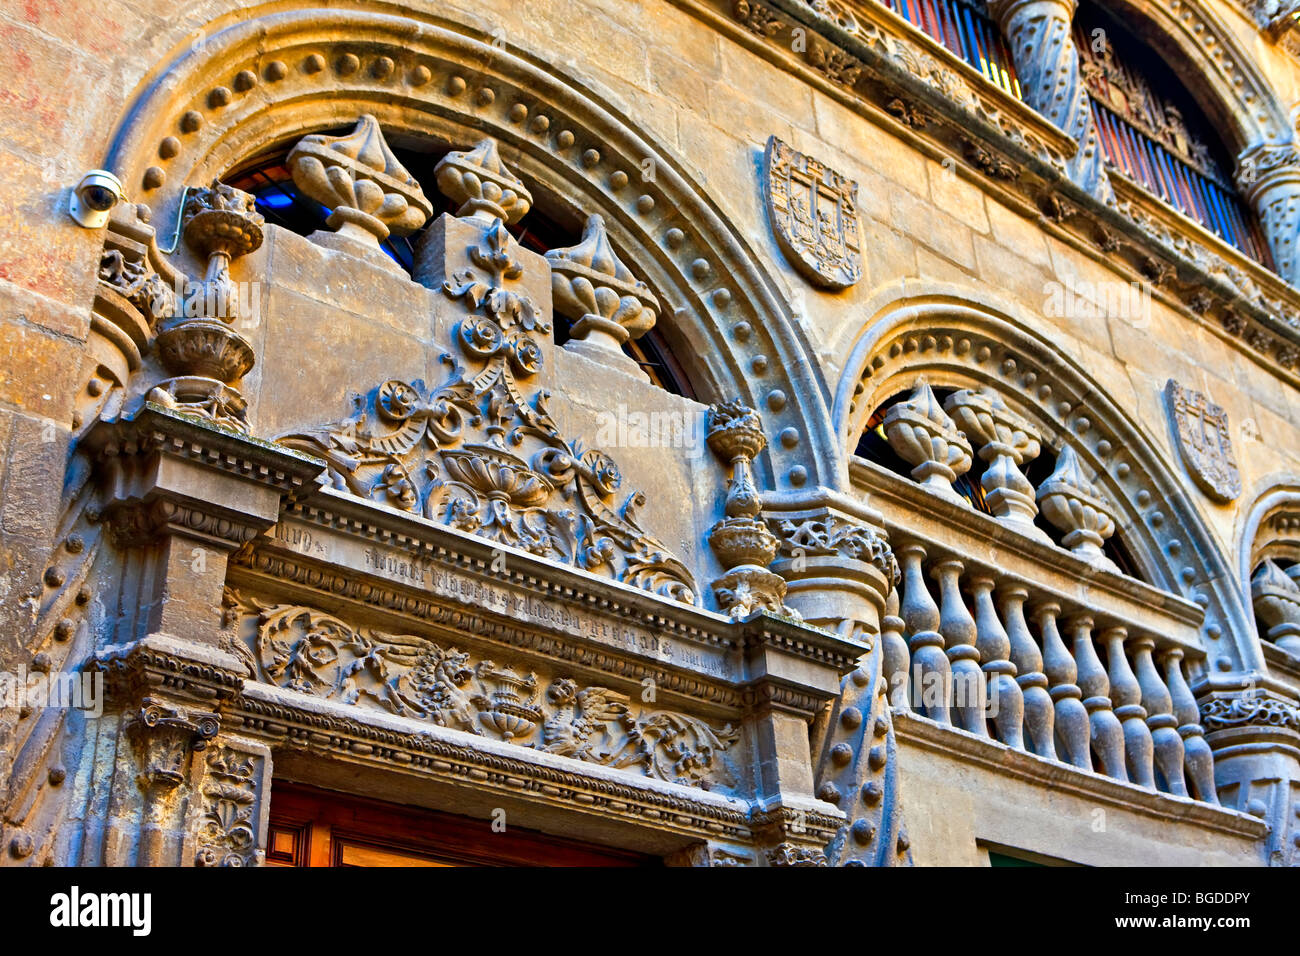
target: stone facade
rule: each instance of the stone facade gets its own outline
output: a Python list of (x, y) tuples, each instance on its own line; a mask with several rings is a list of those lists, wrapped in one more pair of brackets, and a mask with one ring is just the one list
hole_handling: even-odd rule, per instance
[[(261, 865), (281, 781), (483, 818), (687, 865), (988, 865), (992, 856), (1092, 864), (1300, 865), (1300, 169), (1293, 116), (1300, 75), (1286, 4), (1221, 0), (1103, 2), (1166, 58), (1220, 133), (1271, 263), (1261, 264), (1108, 167), (1072, 32), (1073, 0), (995, 0), (986, 12), (1021, 77), (1018, 98), (876, 0), (313, 3), (104, 1), (0, 9), (12, 73), (0, 142), (0, 327), (7, 349), (0, 364), (0, 852), (6, 865)], [(272, 155), (283, 185), (328, 212), (314, 232), (281, 225), (235, 178)], [(689, 387), (665, 390), (634, 351), (653, 338)], [(31, 696), (32, 686), (98, 688), (94, 709)], [(409, 237), (409, 269), (389, 253)]]

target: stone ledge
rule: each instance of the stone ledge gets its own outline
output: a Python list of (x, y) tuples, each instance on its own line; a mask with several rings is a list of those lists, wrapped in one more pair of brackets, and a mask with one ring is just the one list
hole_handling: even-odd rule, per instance
[(1268, 826), (1265, 822), (1245, 813), (1145, 789), (1131, 783), (1119, 781), (1034, 755), (953, 727), (942, 725), (911, 712), (895, 709), (892, 713), (896, 735), (902, 741), (1048, 789), (1055, 790), (1147, 816), (1162, 823), (1170, 822), (1190, 824), (1230, 836), (1261, 840), (1268, 834)]

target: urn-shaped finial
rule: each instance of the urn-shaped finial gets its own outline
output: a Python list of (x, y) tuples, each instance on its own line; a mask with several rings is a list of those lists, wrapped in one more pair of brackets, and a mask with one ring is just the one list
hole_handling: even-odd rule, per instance
[(638, 280), (616, 254), (608, 236), (603, 217), (594, 213), (587, 218), (580, 243), (569, 248), (553, 249), (544, 254), (551, 264), (554, 308), (575, 322), (571, 334), (578, 339), (588, 338), (592, 333), (602, 333), (612, 339), (612, 347), (616, 348), (630, 338), (637, 338), (654, 326), (659, 306), (647, 285)]
[(1266, 635), (1271, 642), (1294, 655), (1300, 658), (1300, 585), (1272, 559), (1264, 559), (1252, 578), (1251, 585), (1252, 601), (1257, 618), (1266, 630)]
[(969, 469), (972, 461), (970, 444), (957, 428), (928, 384), (921, 380), (908, 398), (889, 409), (883, 421), (884, 432), (891, 448), (912, 467), (911, 476), (924, 487), (942, 497), (964, 504), (965, 500), (952, 489), (952, 482)]
[(436, 181), (441, 192), (454, 202), (460, 204), (457, 215), (463, 217), (471, 216), (489, 221), (496, 217), (512, 224), (519, 221), (532, 206), (532, 196), (522, 182), (501, 160), (497, 143), (486, 137), (469, 150), (449, 152), (435, 167)]
[(295, 183), (304, 193), (332, 209), (326, 224), (340, 233), (376, 246), (391, 233), (405, 235), (421, 228), (432, 213), (432, 207), (419, 185), (389, 148), (377, 121), (372, 115), (363, 114), (352, 132), (338, 136), (319, 134), (305, 136), (290, 152), (287, 161)]
[(1055, 527), (1064, 533), (1063, 545), (1081, 558), (1113, 570), (1116, 566), (1102, 553), (1102, 545), (1115, 532), (1116, 524), (1113, 510), (1102, 491), (1085, 473), (1080, 458), (1068, 443), (1061, 449), (1053, 473), (1041, 483), (1037, 491), (1037, 501), (1044, 517)]

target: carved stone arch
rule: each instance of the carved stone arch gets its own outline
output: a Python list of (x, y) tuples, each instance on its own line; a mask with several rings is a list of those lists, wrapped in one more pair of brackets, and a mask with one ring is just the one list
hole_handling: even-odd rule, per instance
[(1211, 659), (1222, 656), (1248, 668), (1258, 666), (1248, 612), (1229, 564), (1181, 480), (1147, 427), (1135, 421), (1080, 365), (1031, 328), (1028, 317), (944, 292), (899, 297), (882, 305), (845, 352), (850, 353), (836, 392), (833, 412), (836, 430), (849, 449), (878, 403), (913, 386), (922, 375), (935, 385), (993, 389), (1042, 429), (1044, 441), (1058, 449), (1065, 437), (1117, 510), (1119, 531), (1141, 574), (1153, 585), (1195, 601), (1206, 609), (1201, 635)]
[[(1258, 654), (1266, 660), (1262, 635), (1269, 631), (1270, 622), (1261, 623), (1257, 620), (1253, 581), (1256, 570), (1265, 559), (1270, 559), (1281, 567), (1300, 564), (1300, 475), (1285, 473), (1270, 476), (1259, 483), (1259, 491), (1249, 505), (1240, 512), (1237, 537), (1238, 582), (1252, 625), (1250, 635), (1258, 644)], [(1283, 643), (1294, 649), (1295, 639)], [(1275, 617), (1271, 624), (1279, 623)]]
[[(119, 175), (131, 196), (151, 205), (162, 242), (169, 240), (185, 187), (205, 183), (266, 148), (352, 122), (362, 111), (375, 115), (387, 133), (440, 136), (463, 147), (486, 134), (498, 139), (507, 161), (527, 183), (546, 187), (582, 211), (603, 213), (615, 243), (666, 303), (680, 358), (703, 392), (759, 407), (771, 435), (790, 429), (801, 438), (793, 447), (773, 441), (757, 464), (773, 488), (842, 487), (848, 478), (827, 410), (828, 389), (804, 334), (793, 322), (773, 280), (703, 187), (689, 178), (679, 161), (626, 118), (538, 57), (512, 44), (504, 49), (476, 30), (431, 17), (398, 16), (375, 9), (300, 9), (272, 3), (209, 24), (200, 42), (183, 44), (142, 85), (115, 136), (105, 166)], [(653, 182), (642, 179), (645, 163), (653, 164)]]
[(1136, 31), (1179, 75), (1197, 78), (1198, 82), (1184, 84), (1236, 154), (1260, 144), (1290, 142), (1293, 134), (1286, 107), (1256, 64), (1256, 60), (1204, 0), (1169, 0), (1160, 4), (1143, 0), (1103, 0), (1100, 4)]

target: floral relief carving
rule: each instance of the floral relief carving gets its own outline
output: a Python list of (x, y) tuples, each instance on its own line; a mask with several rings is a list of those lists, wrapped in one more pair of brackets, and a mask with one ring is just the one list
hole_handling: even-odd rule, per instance
[(228, 591), (227, 600), (236, 639), (250, 649), (257, 666), (257, 679), (292, 691), (430, 722), (435, 725), (617, 769), (632, 769), (659, 780), (707, 789), (735, 784), (734, 771), (724, 754), (738, 739), (738, 730), (729, 724), (718, 728), (699, 718), (668, 710), (637, 709), (627, 695), (601, 686), (584, 686), (568, 676), (546, 678), (417, 636), (391, 634), (353, 625), (326, 613), (298, 605), (266, 604)]
[(769, 525), (780, 539), (780, 554), (792, 555), (798, 552), (811, 556), (840, 556), (874, 565), (892, 585), (898, 582), (900, 575), (898, 564), (888, 543), (880, 533), (865, 525), (853, 523), (832, 515), (811, 518), (770, 520)]
[[(438, 387), (393, 380), (379, 385), (345, 420), (279, 438), (284, 445), (325, 458), (334, 487), (435, 521), (685, 603), (696, 602), (692, 572), (639, 524), (636, 511), (646, 502), (642, 492), (624, 489), (624, 477), (612, 456), (564, 436), (548, 408), (551, 392), (538, 383), (546, 361), (542, 335), (551, 332), (551, 322), (522, 288), (523, 258), (492, 203), (505, 200), (501, 189), (488, 189), (505, 174), (473, 176), (468, 154), (452, 154), (456, 190), (482, 224), (481, 239), (469, 254), (474, 268), (456, 271), (442, 291), (465, 306), (467, 313), (456, 326), (455, 341), (464, 363), (445, 353), (450, 377)], [(494, 155), (479, 149), (485, 163)]]
[(196, 861), (199, 866), (241, 867), (261, 862), (257, 848), (257, 781), (260, 757), (225, 746), (211, 748), (208, 756), (205, 782), (201, 787), (202, 802)]

